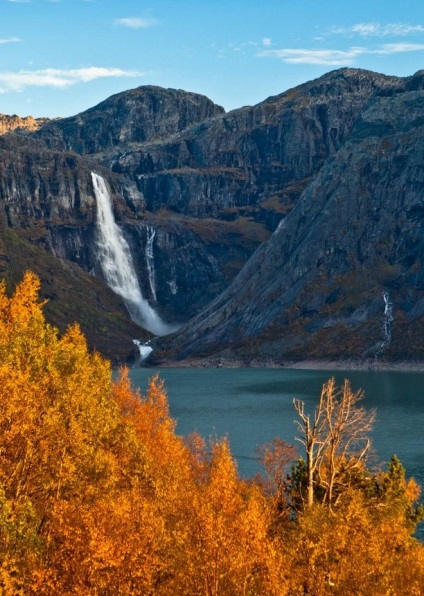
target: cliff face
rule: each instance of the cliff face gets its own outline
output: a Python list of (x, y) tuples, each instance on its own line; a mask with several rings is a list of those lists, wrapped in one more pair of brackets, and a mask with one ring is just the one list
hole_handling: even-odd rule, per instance
[[(85, 329), (94, 345), (109, 355), (113, 354), (113, 330), (118, 320), (107, 316), (112, 301), (99, 262), (96, 201), (91, 174), (92, 170), (104, 177), (112, 199), (115, 218), (129, 245), (144, 297), (167, 322), (188, 323), (177, 336), (162, 341), (160, 346), (171, 358), (213, 353), (280, 358), (356, 356), (396, 358), (403, 355), (420, 356), (419, 334), (424, 305), (421, 284), (421, 229), (422, 72), (405, 80), (352, 69), (342, 69), (262, 102), (227, 114), (205, 97), (182, 91), (145, 87), (122, 93), (75, 117), (49, 122), (36, 132), (0, 136), (0, 224), (3, 236), (13, 238), (3, 248), (4, 275), (13, 282), (26, 260), (22, 257), (12, 273), (10, 247), (19, 244), (21, 253), (35, 249), (43, 266), (38, 267), (53, 306), (59, 303), (58, 285), (62, 268), (78, 277), (81, 290), (74, 297), (77, 313), (85, 311), (85, 293), (93, 309)], [(134, 356), (131, 337), (148, 338), (129, 321), (121, 299), (113, 294), (119, 320), (122, 340), (118, 359)], [(74, 315), (53, 310), (62, 325)], [(109, 340), (101, 342), (96, 316)], [(37, 257), (30, 266), (37, 272)], [(400, 334), (408, 334), (407, 347)]]
[[(38, 251), (40, 264), (52, 255), (58, 259), (58, 269), (63, 268), (63, 263), (74, 264), (101, 281), (103, 275), (98, 256), (97, 210), (91, 173), (95, 171), (105, 178), (114, 205), (115, 217), (131, 247), (134, 263), (144, 296), (165, 319), (171, 322), (186, 321), (223, 290), (260, 243), (270, 236), (264, 227), (242, 218), (236, 222), (219, 222), (205, 219), (202, 224), (193, 219), (170, 217), (163, 213), (155, 214), (146, 211), (143, 197), (130, 179), (120, 177), (92, 161), (88, 161), (74, 153), (51, 151), (36, 139), (11, 135), (0, 138), (0, 229), (13, 231), (26, 244), (28, 251), (33, 244)], [(50, 287), (60, 282), (53, 268), (40, 267), (34, 258), (31, 266)], [(19, 269), (14, 255), (5, 250), (5, 259), (9, 264), (3, 275), (8, 276), (10, 261), (16, 265), (10, 278), (17, 281), (28, 265), (21, 259)], [(102, 345), (96, 338), (91, 342), (113, 359), (118, 358), (111, 332)], [(103, 313), (91, 316), (92, 329), (84, 328), (89, 338), (99, 337), (94, 321), (97, 316), (100, 326)], [(148, 239), (154, 233), (151, 245), (153, 273), (152, 281), (146, 254)], [(126, 348), (128, 357), (134, 357), (134, 346), (128, 337)], [(84, 311), (86, 306), (82, 290), (79, 295), (80, 309)], [(128, 325), (134, 337), (143, 338), (143, 330), (134, 335), (134, 325)], [(64, 293), (54, 291), (50, 300), (58, 300)], [(121, 299), (116, 298), (115, 302), (126, 312)], [(96, 302), (95, 292), (92, 287), (87, 290)], [(74, 318), (67, 320), (81, 319), (78, 307)], [(52, 320), (63, 327), (60, 317)], [(124, 351), (123, 347), (118, 349), (121, 358)], [(101, 297), (97, 302), (106, 303)]]
[(0, 196), (9, 226), (13, 227), (34, 226), (37, 220), (43, 221), (55, 218), (59, 221), (92, 221), (94, 217), (94, 203), (90, 186), (90, 166), (74, 155), (63, 153), (52, 153), (29, 137), (10, 136), (0, 137)]
[(242, 108), (195, 125), (169, 139), (143, 143), (139, 148), (122, 146), (119, 154), (107, 156), (105, 163), (110, 163), (112, 170), (133, 178), (146, 201), (146, 208), (153, 211), (163, 208), (197, 217), (233, 217), (244, 208), (250, 216), (274, 229), (280, 220), (290, 211), (308, 182), (319, 170), (327, 158), (338, 150), (350, 132), (352, 125), (371, 96), (379, 89), (392, 90), (400, 84), (399, 79), (351, 69), (345, 69), (330, 74), (251, 107)]
[[(148, 334), (135, 325), (129, 318), (127, 310), (121, 299), (112, 292), (99, 277), (90, 276), (88, 272), (96, 258), (96, 211), (91, 176), (91, 166), (75, 155), (50, 151), (31, 138), (10, 135), (0, 137), (0, 277), (5, 279), (10, 290), (21, 280), (24, 272), (29, 268), (37, 273), (42, 281), (41, 296), (47, 299), (46, 313), (50, 321), (63, 331), (70, 322), (78, 321), (86, 334), (91, 348), (98, 348), (115, 363), (138, 358), (132, 338), (149, 338)], [(121, 195), (122, 187), (112, 176), (110, 183), (120, 204), (125, 208), (125, 202)], [(55, 242), (61, 243), (70, 238), (71, 249), (60, 254), (56, 249)]]
[(51, 120), (48, 118), (40, 118), (36, 119), (31, 116), (23, 117), (16, 115), (12, 115), (0, 114), (0, 136), (14, 131), (21, 132), (21, 133), (26, 131), (31, 132), (38, 130), (42, 126)]
[(180, 358), (194, 354), (229, 353), (282, 359), (316, 357), (404, 358), (424, 356), (421, 339), (424, 328), (424, 246), (423, 241), (424, 121), (422, 115), (424, 106), (423, 73), (418, 74), (387, 94), (387, 88), (377, 92), (362, 111), (345, 143), (326, 163), (306, 190), (289, 216), (281, 223), (271, 239), (259, 248), (229, 288), (181, 331), (173, 346)]

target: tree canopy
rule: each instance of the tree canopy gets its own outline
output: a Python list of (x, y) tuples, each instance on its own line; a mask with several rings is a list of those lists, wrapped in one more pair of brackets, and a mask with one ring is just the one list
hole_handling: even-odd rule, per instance
[[(420, 490), (414, 481), (406, 481), (404, 468), (394, 456), (386, 471), (369, 472), (359, 446), (348, 450), (347, 434), (335, 450), (328, 446), (313, 471), (312, 502), (304, 499), (309, 477), (301, 461), (289, 468), (296, 456), (280, 439), (262, 449), (266, 474), (248, 481), (240, 478), (227, 440), (206, 441), (197, 434), (184, 438), (175, 434), (175, 422), (170, 416), (164, 383), (156, 376), (151, 379), (145, 396), (132, 389), (125, 368), (114, 381), (110, 363), (96, 353), (91, 353), (77, 324), (62, 335), (46, 323), (38, 297), (39, 279), (29, 272), (9, 298), (3, 283), (0, 287), (0, 593), (7, 595), (230, 595), (421, 594), (424, 583), (424, 546), (411, 536), (423, 513), (416, 505)], [(340, 395), (340, 390), (330, 383), (325, 391)], [(301, 422), (307, 415), (298, 403)]]

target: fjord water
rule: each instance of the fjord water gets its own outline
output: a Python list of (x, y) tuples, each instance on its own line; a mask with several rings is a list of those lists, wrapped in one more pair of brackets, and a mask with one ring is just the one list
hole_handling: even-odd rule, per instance
[[(286, 369), (166, 369), (159, 371), (167, 390), (171, 414), (177, 420), (177, 433), (184, 435), (196, 431), (206, 438), (228, 436), (241, 476), (250, 476), (260, 469), (256, 453), (256, 448), (277, 436), (289, 443), (302, 447), (295, 439), (296, 434), (295, 417), (292, 401), (294, 397), (305, 400), (307, 410), (312, 412), (318, 400), (323, 383), (333, 375), (339, 385), (346, 378), (350, 380), (353, 390), (362, 388), (366, 394), (362, 404), (368, 408), (377, 408), (377, 419), (372, 435), (374, 451), (373, 459), (375, 464), (387, 462), (393, 454), (397, 455), (405, 467), (408, 476), (413, 476), (424, 488), (424, 374), (415, 372), (351, 371), (321, 371)], [(145, 393), (148, 380), (156, 371), (152, 369), (139, 368), (129, 371), (133, 385)]]

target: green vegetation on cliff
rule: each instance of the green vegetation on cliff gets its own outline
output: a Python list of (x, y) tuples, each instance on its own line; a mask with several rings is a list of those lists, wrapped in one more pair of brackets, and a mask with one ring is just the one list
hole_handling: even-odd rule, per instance
[(33, 240), (37, 230), (21, 230), (3, 229), (0, 233), (0, 277), (4, 280), (9, 291), (14, 290), (26, 270), (30, 269), (35, 272), (41, 280), (40, 296), (47, 301), (45, 308), (46, 319), (63, 333), (71, 321), (78, 321), (91, 349), (102, 347), (102, 354), (116, 364), (135, 359), (139, 356), (131, 339), (148, 339), (149, 334), (130, 320), (125, 306), (120, 298), (115, 294), (97, 277), (91, 276), (72, 262), (57, 259), (39, 243), (31, 242), (24, 236), (30, 234)]

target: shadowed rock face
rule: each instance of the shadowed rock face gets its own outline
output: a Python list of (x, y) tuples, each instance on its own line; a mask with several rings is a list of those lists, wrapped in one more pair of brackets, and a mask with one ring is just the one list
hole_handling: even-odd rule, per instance
[(399, 79), (351, 69), (343, 69), (269, 99), (255, 106), (242, 108), (195, 125), (170, 139), (142, 144), (139, 148), (122, 147), (122, 153), (107, 158), (115, 172), (122, 173), (134, 179), (146, 202), (146, 208), (153, 211), (163, 208), (198, 217), (229, 217), (241, 208), (250, 208), (249, 213), (255, 220), (265, 222), (272, 230), (292, 207), (309, 181), (319, 170), (327, 158), (340, 148), (365, 104), (376, 91), (385, 90), (392, 92), (400, 83)]
[[(226, 113), (207, 98), (182, 91), (143, 87), (114, 96), (76, 117), (49, 122), (34, 134), (0, 136), (0, 225), (62, 263), (103, 279), (97, 258), (96, 205), (91, 176), (93, 170), (105, 177), (111, 195), (116, 219), (129, 243), (143, 294), (167, 321), (191, 322), (175, 337), (161, 343), (172, 357), (222, 352), (287, 358), (374, 354), (381, 355), (385, 290), (395, 306), (391, 345), (384, 345), (384, 356), (397, 358), (403, 349), (399, 330), (410, 333), (408, 345), (412, 355), (419, 355), (418, 326), (424, 309), (420, 283), (421, 169), (421, 101), (423, 73), (404, 79), (353, 69), (341, 69), (253, 106)], [(48, 282), (55, 287), (54, 265)], [(146, 258), (151, 230), (151, 259)], [(105, 351), (96, 338), (92, 343)]]
[(418, 74), (390, 93), (385, 88), (376, 93), (361, 112), (343, 146), (328, 160), (308, 187), (291, 213), (279, 226), (272, 238), (258, 249), (228, 289), (183, 329), (172, 344), (179, 357), (195, 354), (225, 353), (226, 348), (243, 355), (261, 354), (278, 358), (321, 357), (379, 357), (384, 339), (385, 305), (384, 292), (392, 302), (394, 319), (390, 345), (384, 345), (385, 356), (393, 358), (422, 356), (421, 338), (423, 329), (424, 279), (423, 201), (424, 165), (424, 97), (422, 72)]
[[(78, 321), (86, 335), (91, 348), (97, 348), (115, 363), (137, 359), (137, 353), (131, 339), (135, 337), (147, 339), (149, 335), (131, 321), (122, 300), (111, 291), (99, 277), (90, 276), (88, 272), (95, 262), (95, 221), (96, 213), (91, 176), (92, 164), (88, 164), (74, 154), (53, 152), (31, 138), (9, 135), (0, 138), (0, 277), (5, 280), (10, 291), (22, 278), (25, 271), (30, 269), (39, 275), (41, 282), (41, 296), (47, 299), (46, 312), (49, 321), (63, 330), (74, 321)], [(108, 181), (125, 209), (125, 201), (119, 194), (121, 187), (113, 176)], [(99, 167), (99, 171), (107, 176), (108, 172)]]
[(0, 137), (0, 199), (10, 227), (21, 227), (34, 225), (37, 220), (43, 221), (55, 218), (59, 221), (77, 222), (84, 223), (94, 221), (94, 202), (90, 179), (90, 165), (73, 154), (53, 152), (31, 138), (10, 135)]
[(152, 86), (145, 86), (114, 95), (96, 106), (78, 115), (47, 124), (35, 135), (46, 143), (48, 147), (57, 150), (71, 150), (81, 154), (93, 154), (112, 149), (125, 143), (140, 143), (150, 140), (155, 140), (173, 135), (193, 124), (222, 113), (224, 110), (204, 96), (179, 90), (168, 89)]

